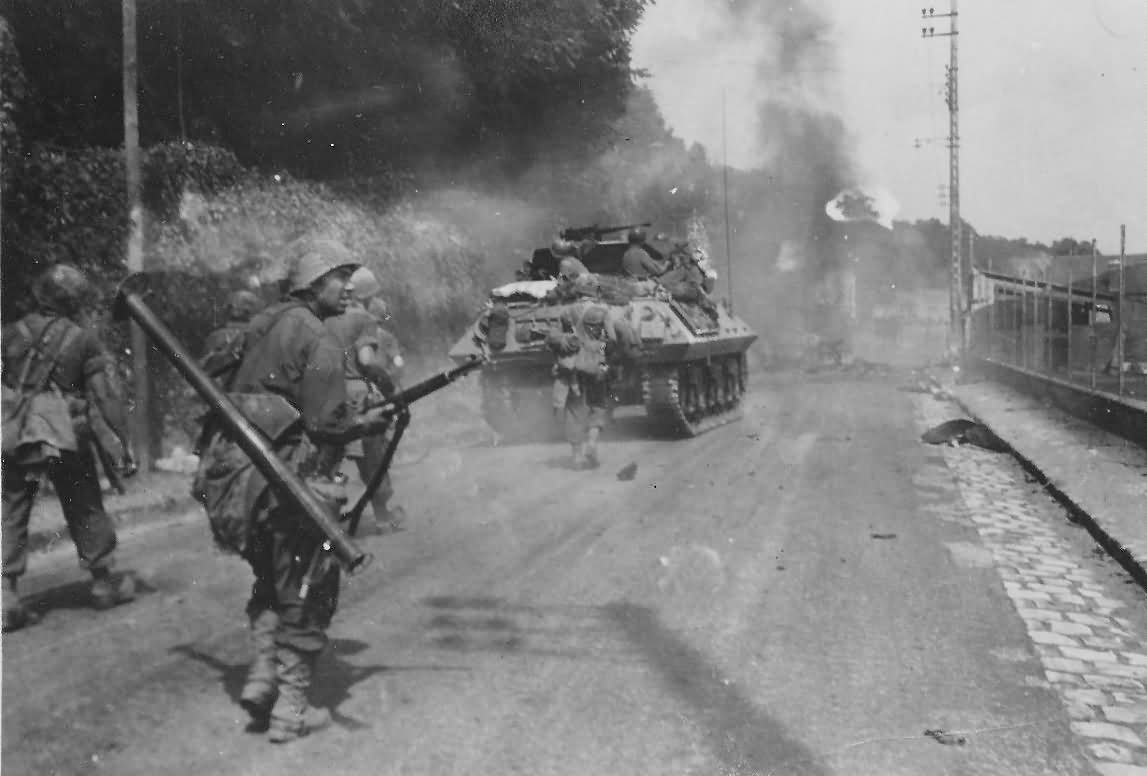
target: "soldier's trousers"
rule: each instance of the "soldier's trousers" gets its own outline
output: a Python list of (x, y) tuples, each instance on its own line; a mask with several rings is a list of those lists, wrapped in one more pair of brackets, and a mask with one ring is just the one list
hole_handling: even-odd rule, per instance
[(273, 515), (255, 527), (244, 555), (256, 577), (246, 612), (252, 618), (262, 611), (275, 611), (279, 616), (276, 644), (305, 653), (322, 651), (328, 642), (327, 630), (337, 608), (340, 578), (339, 568), (333, 558), (328, 558), (326, 570), (312, 579), (310, 590), (305, 601), (300, 594), (302, 585), (320, 541), (311, 535), (299, 532), (296, 524)]
[[(392, 431), (382, 435), (364, 437), (361, 441), (363, 455), (353, 457), (363, 483), (367, 484), (380, 465), (390, 441)], [(371, 504), (376, 520), (381, 521), (389, 520), (389, 502), (394, 492), (389, 471), (382, 480), (378, 488), (371, 498)]]
[[(114, 527), (104, 509), (101, 490), (94, 457), (90, 445), (81, 445), (84, 449), (78, 452), (63, 451), (59, 459), (46, 465), (46, 472), (56, 492), (82, 567), (86, 569), (110, 568), (117, 541)], [(28, 531), (31, 513), (39, 488), (39, 473), (45, 471), (44, 467), (28, 467), (4, 463), (2, 474), (3, 504), (2, 526), (3, 556), (3, 577), (20, 577), (26, 572)]]
[(602, 428), (606, 425), (608, 414), (608, 383), (604, 380), (596, 380), (578, 377), (578, 390), (570, 390), (566, 398), (565, 409), (565, 428), (567, 441), (573, 444), (580, 444), (586, 441), (588, 430), (593, 427)]

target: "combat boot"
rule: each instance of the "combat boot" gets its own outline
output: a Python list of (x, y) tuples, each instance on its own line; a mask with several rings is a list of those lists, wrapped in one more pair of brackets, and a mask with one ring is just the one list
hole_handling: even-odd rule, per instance
[(302, 653), (286, 647), (278, 647), (277, 652), (277, 664), (279, 684), (279, 694), (271, 711), (269, 740), (274, 743), (286, 743), (329, 726), (332, 718), (327, 710), (310, 706), (306, 695), (312, 680), (317, 653)]
[(21, 629), (28, 624), (30, 619), (29, 614), (20, 597), (18, 589), (18, 581), (16, 577), (6, 577), (2, 590), (3, 599), (2, 603), (3, 609), (3, 619), (2, 626), (3, 632), (9, 632)]
[(250, 730), (259, 731), (267, 729), (272, 707), (278, 694), (277, 649), (275, 638), (279, 623), (279, 614), (270, 610), (265, 610), (251, 616), (250, 622), (253, 657), (245, 684), (242, 690), (239, 703), (247, 711), (251, 718)]
[(98, 610), (106, 610), (135, 599), (135, 588), (134, 579), (129, 575), (125, 574), (117, 585), (113, 581), (109, 569), (105, 568), (96, 568), (91, 571), (93, 579), (91, 590), (92, 606)]

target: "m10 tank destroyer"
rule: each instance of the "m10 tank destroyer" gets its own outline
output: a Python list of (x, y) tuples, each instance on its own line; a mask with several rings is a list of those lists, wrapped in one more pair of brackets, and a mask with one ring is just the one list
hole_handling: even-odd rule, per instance
[[(746, 352), (758, 336), (724, 305), (682, 300), (654, 280), (634, 281), (625, 277), (621, 260), (630, 242), (602, 239), (630, 226), (569, 228), (560, 233), (562, 240), (575, 242), (576, 257), (592, 275), (595, 301), (606, 307), (612, 320), (628, 326), (634, 344), (640, 341), (635, 360), (612, 367), (609, 383), (612, 406), (642, 405), (658, 426), (680, 436), (693, 436), (739, 418), (748, 376)], [(572, 285), (561, 275), (562, 257), (549, 248), (538, 248), (517, 274), (518, 280), (493, 289), (483, 311), (448, 353), (459, 364), (478, 354), (490, 359), (480, 375), (484, 419), (503, 439), (520, 440), (554, 437), (560, 430), (553, 407), (553, 355), (545, 342), (550, 331), (560, 327), (562, 313), (574, 301), (567, 292)], [(664, 257), (657, 248), (645, 243), (645, 251), (660, 262)]]

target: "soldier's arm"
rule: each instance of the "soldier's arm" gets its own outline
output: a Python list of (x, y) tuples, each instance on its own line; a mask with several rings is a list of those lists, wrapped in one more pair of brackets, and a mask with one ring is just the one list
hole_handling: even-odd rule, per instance
[(642, 266), (651, 276), (659, 276), (663, 274), (668, 270), (669, 266), (668, 262), (660, 261), (647, 254), (642, 261)]
[(118, 381), (111, 372), (112, 360), (103, 345), (93, 336), (89, 337), (85, 335), (84, 378), (84, 383), (88, 400), (93, 402), (110, 430), (119, 439), (124, 451), (130, 450), (128, 442), (130, 437), (126, 408)]
[(375, 411), (356, 416), (348, 405), (343, 363), (344, 353), (336, 338), (328, 332), (324, 332), (312, 345), (308, 353), (302, 379), (300, 411), (307, 431), (316, 442), (341, 445), (367, 435), (379, 433), (389, 425), (389, 420)]

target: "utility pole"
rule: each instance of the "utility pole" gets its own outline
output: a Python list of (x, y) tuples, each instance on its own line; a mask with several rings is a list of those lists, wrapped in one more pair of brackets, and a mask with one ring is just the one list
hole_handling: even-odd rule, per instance
[[(141, 179), (138, 116), (138, 75), (137, 50), (136, 0), (122, 0), (123, 32), (124, 151), (126, 175), (126, 200), (130, 217), (129, 234), (126, 256), (127, 270), (132, 273), (143, 271), (143, 216), (141, 200)], [(134, 321), (131, 325), (131, 339), (134, 405), (132, 413), (132, 446), (140, 471), (150, 471), (150, 434), (148, 428), (149, 395), (147, 353), (148, 343), (142, 330)]]
[(950, 63), (947, 69), (947, 102), (950, 120), (948, 144), (949, 150), (949, 226), (951, 242), (950, 315), (949, 340), (950, 346), (958, 349), (962, 361), (966, 347), (963, 321), (965, 302), (962, 254), (962, 227), (960, 215), (959, 175), (958, 84), (958, 36), (957, 21), (958, 17), (957, 0), (951, 0), (950, 13), (938, 15), (933, 8), (922, 9), (922, 16), (926, 22), (938, 18), (948, 18), (950, 22), (950, 31), (937, 33), (932, 26), (924, 27), (921, 32), (924, 38), (950, 37)]

